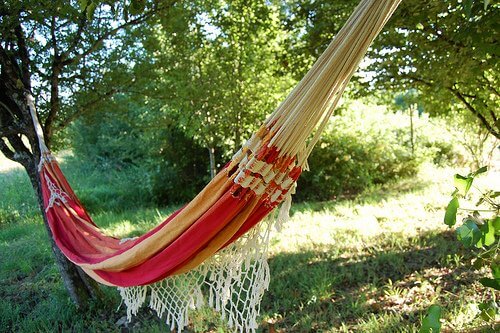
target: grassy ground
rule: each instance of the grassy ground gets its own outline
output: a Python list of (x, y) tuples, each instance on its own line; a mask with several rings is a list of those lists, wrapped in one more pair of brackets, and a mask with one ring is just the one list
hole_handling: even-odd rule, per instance
[[(477, 273), (465, 269), (462, 262), (469, 259), (442, 222), (443, 212), (452, 188), (451, 179), (454, 170), (428, 167), (413, 178), (370, 190), (355, 199), (332, 202), (294, 204), (292, 218), (281, 232), (273, 235), (270, 261), (272, 281), (262, 303), (261, 332), (417, 332), (424, 312), (429, 305), (438, 303), (444, 306), (443, 327), (448, 332), (471, 331), (495, 332), (493, 327), (481, 327), (474, 305), (482, 300), (481, 288), (474, 280)], [(43, 332), (63, 331), (84, 332), (164, 332), (168, 328), (146, 308), (129, 324), (123, 322), (125, 310), (115, 289), (105, 288), (105, 302), (93, 304), (85, 311), (78, 310), (70, 303), (53, 260), (46, 233), (38, 213), (28, 179), (20, 169), (0, 158), (0, 331)], [(116, 236), (123, 237), (140, 234), (170, 213), (175, 207), (159, 209), (146, 207), (140, 204), (138, 193), (121, 172), (102, 172), (80, 164), (69, 155), (62, 166), (83, 202), (88, 204), (97, 223)], [(216, 314), (207, 309), (193, 313), (190, 331), (229, 332)], [(498, 173), (488, 181), (499, 181)]]

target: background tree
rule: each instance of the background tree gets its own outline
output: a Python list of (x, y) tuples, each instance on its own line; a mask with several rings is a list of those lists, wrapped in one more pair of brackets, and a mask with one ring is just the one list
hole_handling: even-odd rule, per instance
[[(38, 141), (28, 106), (30, 100), (34, 95), (38, 109), (38, 115), (42, 122), (46, 141), (49, 146), (53, 143), (56, 134), (68, 126), (72, 121), (90, 110), (102, 100), (134, 82), (133, 65), (125, 54), (133, 56), (138, 46), (123, 33), (139, 26), (154, 15), (169, 8), (171, 2), (141, 1), (122, 2), (106, 1), (57, 1), (9, 1), (0, 3), (0, 67), (0, 151), (8, 158), (21, 164), (28, 174), (41, 206), (42, 199), (39, 175), (37, 169), (40, 154)], [(73, 301), (79, 306), (84, 305), (87, 299), (97, 295), (95, 283), (67, 260), (52, 242), (52, 247), (65, 284)], [(120, 68), (129, 75), (117, 75), (118, 71), (110, 71), (110, 68)], [(114, 77), (110, 78), (108, 73), (113, 73)]]
[(417, 1), (405, 1), (390, 23), (388, 33), (381, 35), (369, 56), (377, 61), (369, 68), (377, 72), (373, 82), (375, 87), (395, 90), (410, 87), (417, 87), (422, 93), (422, 102), (432, 106), (428, 110), (438, 112), (449, 110), (452, 106), (470, 113), (495, 137), (500, 138), (500, 124), (498, 120), (499, 99), (498, 42), (498, 4), (486, 6), (480, 1), (471, 2)]
[(158, 76), (157, 93), (165, 99), (164, 112), (172, 117), (186, 135), (193, 138), (209, 151), (211, 176), (215, 175), (217, 164), (215, 159), (217, 149), (220, 156), (229, 151), (235, 151), (260, 123), (266, 113), (272, 112), (292, 84), (290, 77), (280, 73), (279, 57), (284, 51), (282, 42), (284, 34), (280, 24), (279, 7), (266, 1), (232, 1), (228, 3), (223, 1), (192, 1), (179, 3), (173, 9), (172, 19), (162, 19), (151, 42), (151, 50), (155, 50), (155, 66)]

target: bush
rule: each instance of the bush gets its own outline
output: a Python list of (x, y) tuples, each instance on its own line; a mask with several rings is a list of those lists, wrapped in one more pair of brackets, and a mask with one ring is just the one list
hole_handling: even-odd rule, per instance
[[(158, 123), (158, 111), (151, 107), (140, 106), (125, 96), (119, 96), (109, 108), (108, 112), (101, 111), (80, 120), (73, 125), (71, 132), (73, 151), (76, 158), (85, 162), (86, 167), (81, 169), (88, 182), (94, 182), (96, 186), (86, 186), (91, 190), (80, 193), (82, 201), (87, 207), (95, 209), (116, 209), (128, 207), (127, 200), (136, 205), (183, 203), (193, 198), (209, 180), (209, 164), (208, 151), (195, 143), (167, 120), (162, 119), (162, 123)], [(93, 174), (107, 176), (100, 182), (94, 179)], [(223, 160), (218, 156), (218, 161)]]
[(455, 154), (452, 142), (441, 122), (422, 116), (414, 119), (415, 135), (414, 141), (415, 145), (412, 153), (408, 115), (389, 112), (384, 107), (376, 106), (367, 106), (360, 103), (354, 103), (340, 114), (333, 116), (328, 127), (309, 158), (310, 172), (304, 172), (299, 180), (296, 198), (300, 200), (329, 200), (341, 195), (348, 195), (357, 193), (374, 184), (381, 184), (397, 178), (411, 175), (417, 172), (420, 165), (426, 161), (436, 162), (441, 164), (449, 162)]
[(159, 145), (158, 153), (153, 158), (150, 167), (152, 176), (153, 194), (155, 201), (160, 204), (183, 203), (192, 199), (204, 186), (210, 179), (208, 150), (198, 145), (191, 139), (187, 137), (179, 130), (173, 127), (163, 132), (162, 141)]

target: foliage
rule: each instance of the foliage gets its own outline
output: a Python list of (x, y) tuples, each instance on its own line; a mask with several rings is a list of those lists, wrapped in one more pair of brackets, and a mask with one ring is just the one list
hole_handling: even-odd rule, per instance
[[(490, 288), (496, 290), (500, 290), (500, 259), (499, 255), (500, 249), (500, 202), (497, 201), (500, 196), (500, 192), (491, 190), (484, 191), (478, 190), (480, 194), (474, 209), (462, 208), (460, 202), (465, 201), (470, 203), (472, 199), (470, 193), (474, 181), (477, 176), (487, 171), (486, 166), (465, 176), (457, 174), (454, 177), (455, 190), (452, 195), (452, 198), (447, 207), (444, 219), (444, 223), (451, 227), (455, 225), (457, 221), (457, 211), (462, 210), (468, 213), (464, 219), (462, 225), (456, 228), (456, 234), (457, 238), (465, 248), (469, 249), (474, 254), (475, 259), (471, 267), (478, 270), (484, 267), (489, 267), (492, 277), (483, 277), (478, 280), (484, 287)], [(495, 293), (493, 290), (492, 295), (492, 300), (488, 301), (484, 301), (479, 305), (480, 315), (485, 321), (492, 322), (496, 319), (499, 313), (499, 308), (495, 298)]]
[(163, 135), (156, 154), (152, 156), (152, 160), (148, 167), (151, 171), (153, 196), (156, 203), (164, 205), (166, 204), (183, 203), (190, 201), (209, 181), (210, 177), (206, 155), (206, 149), (198, 145), (193, 139), (188, 137), (176, 127), (172, 127), (161, 131)]
[(423, 319), (421, 328), (418, 333), (439, 333), (441, 328), (440, 317), (441, 319), (441, 312), (442, 310), (440, 306), (436, 305), (432, 305), (428, 310), (428, 312), (427, 316)]
[[(339, 195), (356, 193), (375, 184), (382, 184), (397, 178), (415, 174), (424, 161), (430, 161), (445, 164), (453, 160), (456, 151), (451, 143), (450, 136), (445, 129), (443, 122), (423, 116), (414, 119), (414, 125), (415, 139), (410, 134), (410, 120), (403, 114), (390, 112), (381, 107), (369, 106), (357, 103), (333, 117), (329, 126), (309, 158), (310, 172), (304, 172), (299, 180), (297, 193), (296, 197), (300, 200), (329, 200)], [(412, 153), (412, 139), (414, 139), (414, 152)]]
[(500, 144), (500, 140), (491, 135), (488, 130), (472, 119), (472, 115), (455, 112), (450, 113), (443, 118), (449, 123), (454, 125), (452, 129), (453, 137), (454, 141), (453, 144), (461, 149), (466, 163), (471, 170), (476, 170), (483, 166), (490, 166), (494, 161), (494, 154)]
[(266, 1), (232, 1), (228, 3), (221, 1), (192, 1), (178, 3), (172, 10), (173, 19), (161, 18), (158, 25), (146, 46), (154, 57), (155, 68), (159, 79), (154, 91), (154, 96), (160, 95), (165, 106), (163, 111), (176, 122), (181, 130), (200, 145), (211, 150), (218, 147), (220, 155), (235, 152), (259, 125), (267, 114), (272, 112), (289, 88), (292, 81), (278, 72), (280, 67), (278, 55), (284, 51), (281, 41), (284, 34), (280, 26), (279, 11), (275, 5)]
[(427, 105), (426, 109), (434, 113), (445, 112), (453, 108), (474, 116), (476, 120), (494, 136), (500, 137), (500, 129), (497, 121), (500, 95), (497, 89), (499, 82), (498, 62), (494, 60), (499, 51), (495, 35), (498, 30), (498, 3), (486, 7), (479, 1), (404, 1), (383, 33), (377, 40), (369, 57), (376, 61), (367, 69), (377, 71), (370, 85), (384, 89), (406, 89), (410, 87), (417, 87), (425, 97), (421, 102)]
[(92, 114), (83, 117), (72, 126), (71, 131), (73, 151), (76, 157), (89, 166), (112, 173), (131, 174), (131, 178), (137, 180), (130, 183), (130, 188), (136, 188), (130, 193), (140, 193), (144, 199), (139, 202), (145, 202), (161, 204), (183, 203), (193, 198), (208, 181), (208, 164), (206, 160), (206, 150), (199, 146), (195, 141), (188, 137), (173, 124), (168, 125), (165, 119), (161, 125), (155, 124), (161, 114), (159, 106), (152, 103), (147, 103), (142, 99), (137, 100), (128, 95), (120, 94), (115, 96)]
[(20, 59), (19, 67), (23, 69), (24, 89), (31, 90), (36, 100), (39, 116), (42, 123), (47, 143), (52, 143), (54, 135), (68, 126), (73, 121), (116, 93), (133, 85), (139, 70), (142, 56), (138, 30), (153, 15), (167, 10), (171, 3), (159, 4), (155, 1), (142, 1), (144, 11), (137, 11), (125, 18), (118, 14), (133, 7), (136, 2), (106, 1), (64, 1), (58, 0), (49, 2), (25, 1), (8, 1), (0, 5), (2, 42), (2, 56)]

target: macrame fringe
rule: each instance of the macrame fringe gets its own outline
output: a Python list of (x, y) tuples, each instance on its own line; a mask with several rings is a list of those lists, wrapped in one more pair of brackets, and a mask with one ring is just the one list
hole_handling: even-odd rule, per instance
[(260, 303), (264, 293), (268, 288), (270, 280), (270, 273), (267, 261), (267, 253), (270, 233), (273, 224), (270, 218), (261, 223), (260, 227), (253, 230), (235, 242), (195, 269), (182, 274), (170, 277), (151, 285), (134, 287), (118, 288), (121, 296), (127, 308), (127, 317), (129, 321), (136, 315), (145, 302), (149, 294), (149, 307), (155, 311), (159, 317), (164, 318), (171, 330), (176, 329), (180, 332), (189, 324), (189, 311), (202, 307), (205, 303), (220, 313), (222, 317), (235, 332), (254, 332), (258, 327), (257, 317), (260, 311)]

